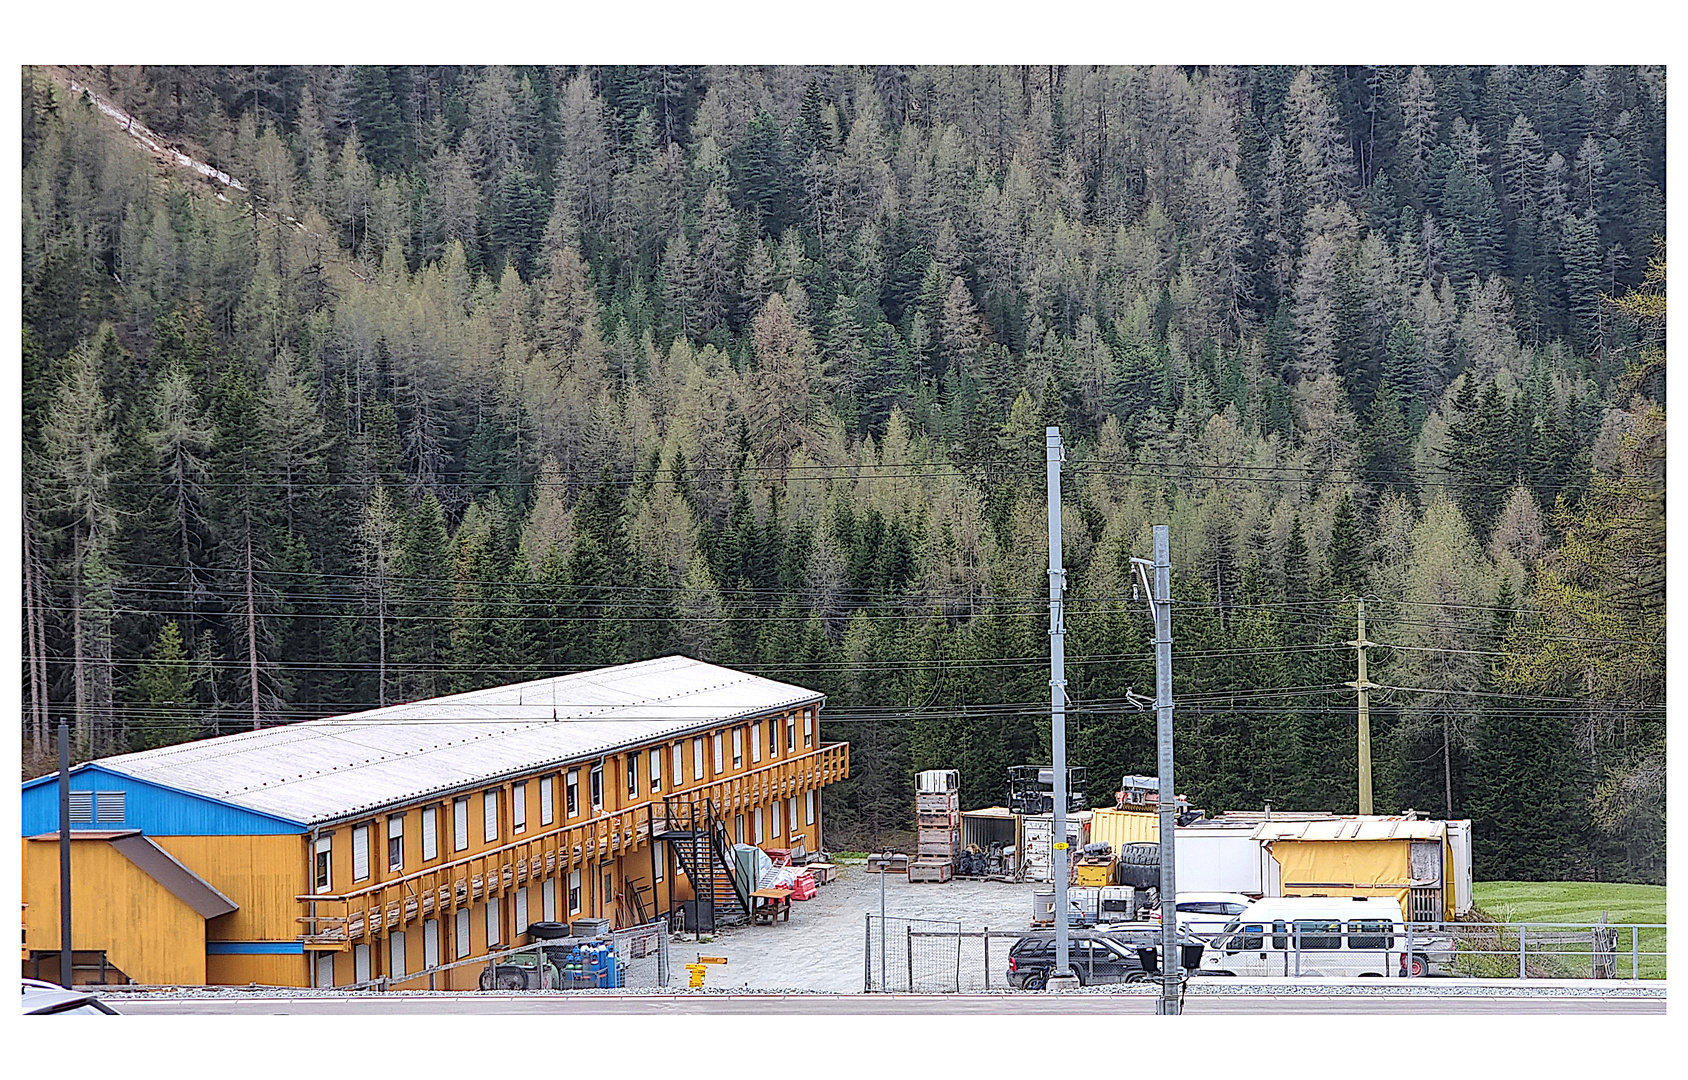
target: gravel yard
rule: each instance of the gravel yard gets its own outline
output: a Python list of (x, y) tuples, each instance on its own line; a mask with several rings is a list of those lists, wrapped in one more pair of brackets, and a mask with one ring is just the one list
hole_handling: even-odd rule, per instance
[[(845, 865), (833, 883), (819, 888), (814, 899), (793, 905), (791, 919), (768, 926), (741, 926), (723, 930), (710, 942), (694, 943), (689, 935), (676, 935), (670, 947), (677, 983), (685, 985), (684, 963), (695, 961), (698, 954), (727, 957), (727, 965), (712, 967), (706, 977), (705, 987), (806, 990), (839, 993), (862, 993), (867, 913), (879, 913), (881, 875), (867, 872), (862, 865)], [(938, 919), (961, 923), (964, 929), (1029, 930), (1035, 885), (969, 880), (912, 884), (899, 874), (885, 875), (885, 912), (890, 917)]]

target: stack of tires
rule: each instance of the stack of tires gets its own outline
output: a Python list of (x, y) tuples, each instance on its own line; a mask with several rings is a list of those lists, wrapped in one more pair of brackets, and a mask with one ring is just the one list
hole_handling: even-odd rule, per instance
[(1160, 882), (1160, 849), (1157, 843), (1132, 843), (1121, 845), (1115, 876), (1117, 884), (1129, 885), (1138, 890), (1158, 889)]

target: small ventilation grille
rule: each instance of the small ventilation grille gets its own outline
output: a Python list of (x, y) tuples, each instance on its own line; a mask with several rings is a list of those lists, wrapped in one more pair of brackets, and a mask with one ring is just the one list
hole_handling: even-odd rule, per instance
[(78, 823), (93, 823), (93, 814), (94, 796), (92, 792), (80, 792), (72, 791), (69, 798), (70, 820), (73, 824)]
[(122, 791), (103, 791), (97, 793), (97, 821), (101, 823), (122, 823), (126, 816), (126, 793)]

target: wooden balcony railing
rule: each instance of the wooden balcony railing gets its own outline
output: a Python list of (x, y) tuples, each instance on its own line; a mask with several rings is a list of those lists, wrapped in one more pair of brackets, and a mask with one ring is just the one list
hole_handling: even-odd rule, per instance
[[(306, 949), (339, 951), (426, 918), (452, 915), (460, 908), (536, 881), (640, 848), (665, 827), (663, 804), (659, 801), (609, 812), (587, 821), (560, 825), (481, 853), (338, 894), (306, 894), (294, 898), (307, 913), (296, 918), (303, 927), (301, 941)], [(849, 776), (849, 744), (839, 742), (774, 762), (751, 772), (670, 793), (669, 799), (712, 799), (721, 814), (814, 790)]]

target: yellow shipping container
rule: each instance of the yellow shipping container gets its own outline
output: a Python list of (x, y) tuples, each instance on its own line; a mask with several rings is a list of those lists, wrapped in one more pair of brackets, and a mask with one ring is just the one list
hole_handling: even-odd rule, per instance
[(1106, 842), (1111, 844), (1117, 853), (1124, 844), (1159, 842), (1158, 813), (1132, 810), (1098, 809), (1093, 812), (1091, 831), (1091, 843)]

